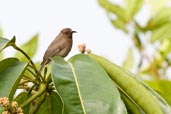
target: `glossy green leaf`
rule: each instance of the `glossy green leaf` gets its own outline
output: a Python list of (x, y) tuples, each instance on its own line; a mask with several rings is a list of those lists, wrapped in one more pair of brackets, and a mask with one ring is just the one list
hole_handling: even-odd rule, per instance
[(145, 113), (150, 114), (156, 114), (171, 113), (171, 110), (167, 103), (156, 93), (153, 90), (143, 83), (143, 81), (138, 78), (138, 79), (132, 74), (124, 69), (118, 66), (103, 58), (99, 56), (91, 54), (88, 55), (101, 65), (110, 76), (112, 80), (116, 83), (120, 90), (121, 91), (136, 105)]
[(53, 91), (51, 91), (50, 93), (51, 107), (52, 112), (51, 110), (52, 114), (62, 114), (64, 109), (62, 108), (64, 108), (62, 99), (61, 98), (57, 92)]
[(62, 113), (63, 109), (63, 104), (61, 100), (61, 99), (57, 93), (58, 92), (52, 91), (49, 95), (48, 97), (47, 95), (45, 100), (41, 105), (39, 109), (36, 114), (64, 114)]
[(152, 43), (158, 40), (163, 40), (164, 39), (171, 38), (171, 34), (170, 30), (171, 26), (171, 23), (167, 23), (169, 24), (166, 24), (160, 28), (156, 29), (157, 30), (152, 31), (151, 41)]
[(10, 46), (14, 45), (15, 41), (15, 36), (10, 40), (9, 40), (5, 38), (0, 38), (0, 52), (5, 48), (9, 46)]
[(126, 109), (120, 97), (120, 95), (117, 89), (104, 70), (96, 62), (91, 59), (86, 55), (81, 54), (73, 57), (67, 62), (62, 59), (63, 58), (57, 57), (53, 58), (52, 73), (52, 79), (54, 83), (56, 88), (63, 100), (64, 104), (64, 114), (72, 113), (83, 114), (126, 114)]
[(124, 103), (126, 106), (128, 113), (129, 114), (144, 114), (144, 112), (136, 105), (131, 101), (129, 97), (124, 94), (120, 91), (121, 97), (123, 99)]
[(122, 66), (127, 69), (130, 70), (132, 70), (134, 64), (134, 60), (133, 51), (130, 47), (127, 53), (126, 58), (124, 61)]
[(1, 61), (0, 62), (0, 88), (1, 86), (0, 91), (1, 91), (0, 93), (0, 97), (5, 97), (5, 96), (7, 97), (8, 96), (11, 101), (13, 99), (13, 95), (14, 95), (17, 88), (23, 72), (24, 72), (25, 69), (27, 65), (26, 63), (19, 62), (18, 59), (14, 58), (8, 58), (6, 59), (5, 59)]
[(110, 12), (114, 14), (124, 21), (126, 22), (125, 11), (124, 9), (119, 6), (114, 4), (108, 0), (98, 0), (99, 4), (108, 12)]
[(167, 24), (170, 23), (171, 12), (171, 8), (169, 7), (165, 7), (163, 8), (155, 15), (148, 21), (146, 28), (147, 29), (151, 30), (156, 29), (162, 26), (166, 26), (163, 24)]
[(131, 21), (138, 11), (139, 11), (143, 4), (144, 0), (125, 0), (126, 5), (125, 12), (126, 10), (126, 15), (128, 16), (126, 16), (128, 21)]
[[(19, 47), (26, 52), (32, 59), (36, 53), (38, 46), (38, 34), (37, 34), (33, 36), (29, 41), (24, 44)], [(24, 55), (17, 51), (15, 56), (21, 60), (22, 61), (27, 61), (27, 59)]]

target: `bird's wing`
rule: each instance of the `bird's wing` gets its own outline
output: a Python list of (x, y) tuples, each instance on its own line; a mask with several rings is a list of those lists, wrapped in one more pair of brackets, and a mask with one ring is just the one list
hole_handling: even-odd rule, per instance
[(49, 58), (59, 54), (61, 50), (65, 47), (66, 43), (67, 42), (63, 39), (55, 39), (50, 45), (46, 51), (44, 55), (43, 60), (44, 61), (48, 60)]

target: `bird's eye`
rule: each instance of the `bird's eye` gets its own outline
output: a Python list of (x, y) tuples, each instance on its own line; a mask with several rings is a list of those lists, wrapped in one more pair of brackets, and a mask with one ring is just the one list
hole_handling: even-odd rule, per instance
[(69, 34), (68, 30), (67, 32), (66, 30), (65, 34)]

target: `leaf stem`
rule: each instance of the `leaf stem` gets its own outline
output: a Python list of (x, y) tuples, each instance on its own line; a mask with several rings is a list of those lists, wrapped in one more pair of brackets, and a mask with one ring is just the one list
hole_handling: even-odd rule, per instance
[[(37, 74), (39, 75), (35, 75), (36, 79), (40, 80), (39, 81), (43, 80), (43, 78), (39, 71), (37, 69), (34, 63), (28, 55), (21, 49), (15, 44), (13, 44), (13, 48), (14, 48), (20, 52), (28, 59), (36, 73)], [(39, 76), (41, 77), (38, 77)]]
[(47, 85), (46, 83), (41, 83), (39, 87), (39, 90), (32, 96), (28, 99), (22, 104), (18, 107), (20, 107), (23, 108), (29, 104), (34, 100), (44, 93), (46, 91)]
[[(27, 69), (33, 76), (37, 76), (36, 75), (31, 69), (29, 69), (30, 64)], [(32, 67), (31, 66), (31, 68), (32, 68)]]
[(45, 100), (47, 93), (48, 92), (44, 92), (36, 101), (33, 108), (30, 110), (29, 114), (36, 114), (36, 113), (39, 109), (42, 104)]

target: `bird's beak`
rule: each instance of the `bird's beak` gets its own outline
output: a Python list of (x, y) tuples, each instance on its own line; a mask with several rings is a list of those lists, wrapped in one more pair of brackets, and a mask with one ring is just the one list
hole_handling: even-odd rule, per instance
[(77, 33), (77, 31), (72, 31), (72, 33)]

